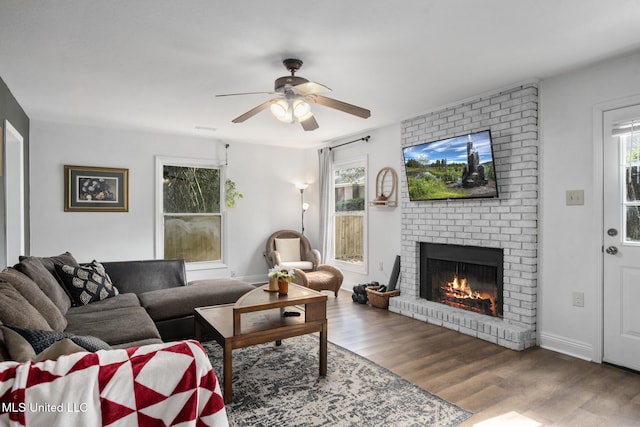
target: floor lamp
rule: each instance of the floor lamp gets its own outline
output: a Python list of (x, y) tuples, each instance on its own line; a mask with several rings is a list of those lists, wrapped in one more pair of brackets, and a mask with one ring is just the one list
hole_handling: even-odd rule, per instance
[(301, 184), (296, 184), (296, 188), (299, 189), (300, 193), (301, 201), (301, 233), (304, 234), (304, 217), (305, 211), (309, 208), (309, 204), (304, 202), (304, 191), (307, 187), (308, 189), (308, 184), (304, 183), (299, 183)]

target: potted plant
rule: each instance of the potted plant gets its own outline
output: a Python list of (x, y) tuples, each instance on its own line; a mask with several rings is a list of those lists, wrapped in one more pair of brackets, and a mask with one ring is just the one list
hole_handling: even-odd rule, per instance
[[(280, 295), (287, 295), (288, 291), (288, 285), (294, 277), (294, 269), (281, 265), (277, 265), (269, 270), (269, 290), (273, 291), (277, 290)], [(277, 289), (275, 287), (277, 283)]]

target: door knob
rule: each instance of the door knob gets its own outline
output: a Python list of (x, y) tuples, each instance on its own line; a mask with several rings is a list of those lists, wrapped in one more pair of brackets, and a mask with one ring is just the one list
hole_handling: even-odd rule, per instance
[(610, 246), (606, 248), (606, 253), (612, 255), (614, 255), (618, 253), (618, 251), (617, 247), (613, 246)]

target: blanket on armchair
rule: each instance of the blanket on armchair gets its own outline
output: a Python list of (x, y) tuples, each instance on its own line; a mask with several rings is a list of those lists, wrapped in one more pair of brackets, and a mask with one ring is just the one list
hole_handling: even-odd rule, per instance
[(115, 350), (103, 350), (93, 353), (83, 352), (62, 356), (55, 360), (22, 363), (12, 362), (0, 363), (0, 426), (141, 426), (229, 426), (218, 381), (205, 352), (197, 341), (189, 340)]

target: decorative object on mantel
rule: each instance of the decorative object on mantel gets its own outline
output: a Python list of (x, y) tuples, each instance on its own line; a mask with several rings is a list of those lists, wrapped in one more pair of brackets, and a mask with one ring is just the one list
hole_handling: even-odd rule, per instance
[[(281, 295), (288, 295), (288, 285), (292, 280), (294, 276), (294, 269), (281, 265), (276, 265), (271, 269), (269, 271), (269, 285), (264, 291), (273, 292), (277, 291)], [(275, 280), (276, 286), (272, 285)]]
[(397, 182), (398, 179), (396, 171), (390, 167), (383, 167), (378, 173), (376, 177), (376, 198), (370, 202), (371, 206), (395, 207), (398, 205)]
[(64, 196), (65, 201), (64, 212), (128, 212), (128, 169), (124, 169), (84, 166), (78, 166), (64, 165), (64, 172), (65, 189)]

